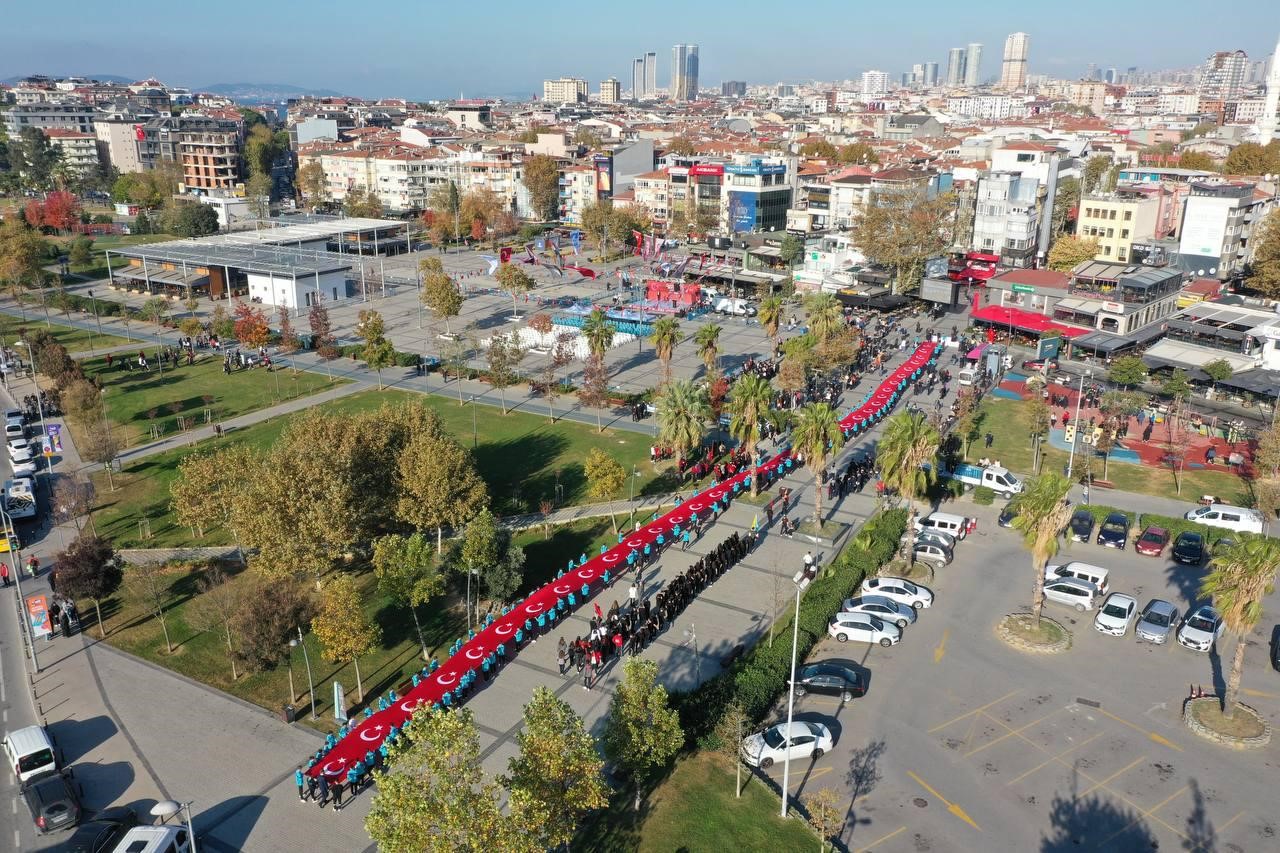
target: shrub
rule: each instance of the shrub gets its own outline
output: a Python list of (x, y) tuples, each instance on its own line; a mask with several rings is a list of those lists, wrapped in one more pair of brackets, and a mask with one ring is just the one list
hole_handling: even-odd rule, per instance
[(973, 497), (975, 503), (984, 506), (989, 506), (994, 503), (995, 493), (989, 486), (981, 485), (974, 488)]

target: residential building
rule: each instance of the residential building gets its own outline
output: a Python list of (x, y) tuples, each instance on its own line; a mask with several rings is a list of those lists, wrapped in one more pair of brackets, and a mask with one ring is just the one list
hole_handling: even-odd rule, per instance
[(949, 49), (946, 80), (946, 85), (950, 87), (957, 87), (964, 84), (965, 74), (966, 53), (964, 48), (957, 47)]
[(71, 173), (77, 175), (88, 175), (98, 170), (100, 164), (97, 140), (94, 133), (87, 133), (66, 129), (51, 128), (43, 130), (44, 135), (49, 139), (50, 143), (61, 151), (62, 161)]
[(1076, 230), (1077, 236), (1098, 241), (1099, 247), (1094, 259), (1106, 262), (1130, 263), (1132, 246), (1136, 242), (1143, 243), (1164, 235), (1156, 233), (1163, 194), (1158, 187), (1136, 185), (1131, 188), (1118, 187), (1115, 194), (1085, 196), (1080, 203)]
[(831, 180), (829, 184), (830, 226), (843, 230), (850, 228), (867, 208), (871, 200), (871, 172), (864, 168), (857, 168)]
[(747, 85), (745, 81), (723, 81), (721, 88), (721, 93), (723, 97), (729, 97), (740, 98), (745, 97)]
[(877, 70), (871, 70), (861, 73), (861, 94), (864, 101), (881, 97), (887, 94), (889, 90), (889, 75), (885, 72)]
[(1200, 70), (1197, 93), (1203, 98), (1225, 100), (1235, 98), (1242, 89), (1248, 69), (1248, 60), (1246, 52), (1242, 50), (1222, 51), (1210, 55)]
[(988, 172), (979, 177), (972, 241), (972, 249), (1000, 255), (1003, 265), (1015, 267), (1029, 266), (1034, 258), (1039, 219), (1038, 208), (1039, 183), (1035, 178), (1011, 172)]
[(971, 87), (979, 85), (981, 80), (980, 75), (980, 68), (983, 46), (979, 43), (969, 43), (966, 50), (964, 85)]
[(492, 112), (491, 105), (485, 101), (468, 100), (453, 102), (446, 107), (444, 113), (446, 119), (455, 126), (461, 129), (473, 131), (485, 130), (492, 125)]
[(995, 120), (1026, 116), (1028, 111), (1024, 99), (1004, 95), (969, 95), (960, 97), (951, 97), (947, 99), (946, 108), (947, 112), (959, 116)]
[(1025, 88), (1026, 83), (1027, 63), (1030, 36), (1020, 31), (1007, 36), (1004, 47), (1000, 88), (1006, 91), (1017, 91)]
[(1067, 100), (1072, 104), (1089, 108), (1095, 114), (1100, 114), (1105, 111), (1108, 85), (1101, 81), (1081, 81), (1071, 84)]
[(40, 101), (15, 105), (4, 113), (5, 125), (9, 138), (16, 139), (24, 128), (31, 127), (42, 131), (47, 129), (70, 130), (82, 133), (94, 133), (95, 110), (93, 106), (77, 101)]
[(190, 114), (180, 116), (155, 118), (141, 126), (137, 140), (138, 158), (143, 168), (153, 168), (160, 162), (176, 162), (181, 165), (185, 189), (200, 192), (233, 189), (241, 180), (241, 166), (243, 138), (243, 124), (237, 121)]
[(647, 211), (656, 226), (665, 227), (669, 219), (670, 211), (668, 206), (669, 198), (669, 178), (667, 170), (660, 169), (635, 176), (633, 185), (634, 203)]
[(1210, 180), (1191, 183), (1180, 228), (1179, 262), (1184, 269), (1226, 281), (1240, 277), (1253, 252), (1251, 238), (1255, 230), (1277, 204), (1274, 193), (1247, 181)]
[(543, 85), (543, 100), (549, 103), (585, 103), (588, 98), (588, 84), (585, 79), (577, 78), (564, 77), (554, 80), (544, 80)]
[(622, 99), (621, 92), (622, 92), (621, 83), (615, 78), (610, 78), (601, 81), (599, 99), (600, 103), (605, 104), (612, 104), (621, 103)]
[(581, 225), (583, 210), (599, 201), (601, 189), (597, 183), (597, 170), (592, 164), (569, 165), (562, 169), (559, 179), (559, 217), (562, 222)]
[(991, 151), (991, 170), (995, 172), (1011, 172), (1035, 178), (1041, 186), (1048, 186), (1054, 154), (1058, 154), (1060, 162), (1059, 171), (1060, 177), (1067, 171), (1061, 161), (1065, 153), (1056, 146), (1046, 143), (1025, 141), (1007, 143)]
[(155, 117), (154, 113), (135, 111), (123, 105), (108, 111), (96, 113), (94, 119), (94, 132), (97, 143), (100, 162), (111, 166), (121, 173), (141, 171), (144, 167), (139, 154), (139, 141), (143, 125)]
[(1257, 128), (1257, 141), (1261, 144), (1266, 145), (1274, 139), (1280, 119), (1280, 59), (1280, 40), (1278, 40), (1270, 62), (1270, 67), (1265, 79), (1265, 92), (1263, 112), (1258, 121)]

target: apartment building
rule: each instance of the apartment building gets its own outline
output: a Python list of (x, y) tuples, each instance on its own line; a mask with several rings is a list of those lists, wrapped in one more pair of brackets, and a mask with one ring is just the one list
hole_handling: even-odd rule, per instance
[(622, 89), (621, 82), (614, 78), (609, 78), (602, 81), (600, 85), (599, 101), (603, 104), (616, 104), (622, 102)]
[(1034, 258), (1039, 217), (1038, 204), (1039, 183), (1035, 178), (1011, 172), (986, 172), (979, 177), (973, 228), (972, 249), (1000, 255), (1003, 265), (1014, 267), (1029, 267)]
[(586, 79), (565, 77), (553, 80), (543, 80), (543, 100), (551, 104), (570, 103), (585, 103), (588, 98), (588, 84)]
[(233, 120), (188, 114), (183, 116), (155, 118), (138, 127), (136, 132), (138, 159), (143, 168), (154, 168), (158, 162), (178, 162), (182, 169), (184, 186), (188, 191), (231, 190), (242, 180), (243, 123)]
[(1275, 192), (1247, 181), (1225, 181), (1220, 179), (1192, 183), (1185, 203), (1180, 231), (1179, 256), (1184, 269), (1224, 281), (1239, 278), (1253, 253), (1252, 238), (1255, 230), (1276, 206)]
[(97, 141), (94, 134), (64, 129), (45, 129), (43, 133), (53, 146), (61, 150), (62, 160), (72, 174), (83, 176), (95, 172), (100, 165)]
[(559, 192), (558, 205), (559, 217), (562, 222), (581, 225), (583, 211), (600, 200), (600, 188), (598, 184), (598, 173), (594, 165), (580, 164), (567, 166), (562, 169), (559, 179)]
[(140, 157), (139, 142), (144, 124), (156, 118), (156, 114), (149, 110), (134, 109), (127, 105), (121, 104), (110, 109), (96, 112), (93, 125), (100, 161), (113, 167), (121, 173), (142, 171), (144, 165)]
[(1079, 237), (1096, 240), (1100, 244), (1094, 259), (1105, 262), (1129, 263), (1134, 242), (1145, 243), (1159, 236), (1157, 230), (1163, 198), (1158, 187), (1135, 187), (1131, 189), (1117, 188), (1117, 193), (1086, 196), (1080, 201), (1076, 232)]
[(16, 104), (4, 113), (6, 130), (10, 138), (17, 138), (25, 128), (30, 127), (43, 131), (48, 129), (69, 130), (84, 133), (93, 133), (95, 111), (92, 106), (78, 101), (40, 101), (22, 104)]
[(656, 226), (663, 227), (667, 224), (670, 214), (669, 205), (669, 176), (667, 170), (661, 169), (635, 176), (633, 187), (635, 204), (646, 209)]

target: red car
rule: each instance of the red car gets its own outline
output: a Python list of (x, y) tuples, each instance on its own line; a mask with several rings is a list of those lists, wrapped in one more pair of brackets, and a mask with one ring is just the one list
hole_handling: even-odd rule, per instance
[(1154, 526), (1148, 526), (1137, 540), (1135, 547), (1137, 552), (1144, 555), (1157, 557), (1161, 556), (1169, 541), (1169, 534), (1165, 529)]

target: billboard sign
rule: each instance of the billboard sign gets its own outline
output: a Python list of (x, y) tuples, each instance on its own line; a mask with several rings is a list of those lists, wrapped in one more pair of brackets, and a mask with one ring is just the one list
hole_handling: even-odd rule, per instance
[(596, 185), (598, 198), (611, 197), (613, 192), (613, 159), (611, 155), (603, 154), (593, 155), (593, 163), (596, 173)]
[(52, 636), (52, 626), (47, 597), (41, 594), (29, 596), (27, 600), (27, 611), (32, 633), (35, 638)]
[(728, 208), (731, 232), (749, 232), (755, 229), (757, 210), (757, 194), (733, 191), (729, 193)]
[(724, 167), (724, 173), (734, 175), (772, 175), (785, 174), (786, 168), (785, 164), (764, 164), (758, 161), (745, 165), (729, 165)]
[(948, 305), (955, 305), (958, 287), (956, 283), (947, 278), (945, 274), (941, 277), (923, 278), (918, 293), (919, 298), (925, 301)]
[(725, 167), (721, 164), (700, 164), (689, 167), (688, 174), (698, 176), (723, 176), (725, 173)]
[(1218, 258), (1220, 254), (1233, 199), (1217, 199), (1196, 197), (1193, 205), (1190, 199), (1185, 209), (1183, 224), (1179, 247), (1180, 254), (1185, 257), (1192, 256), (1207, 258)]

